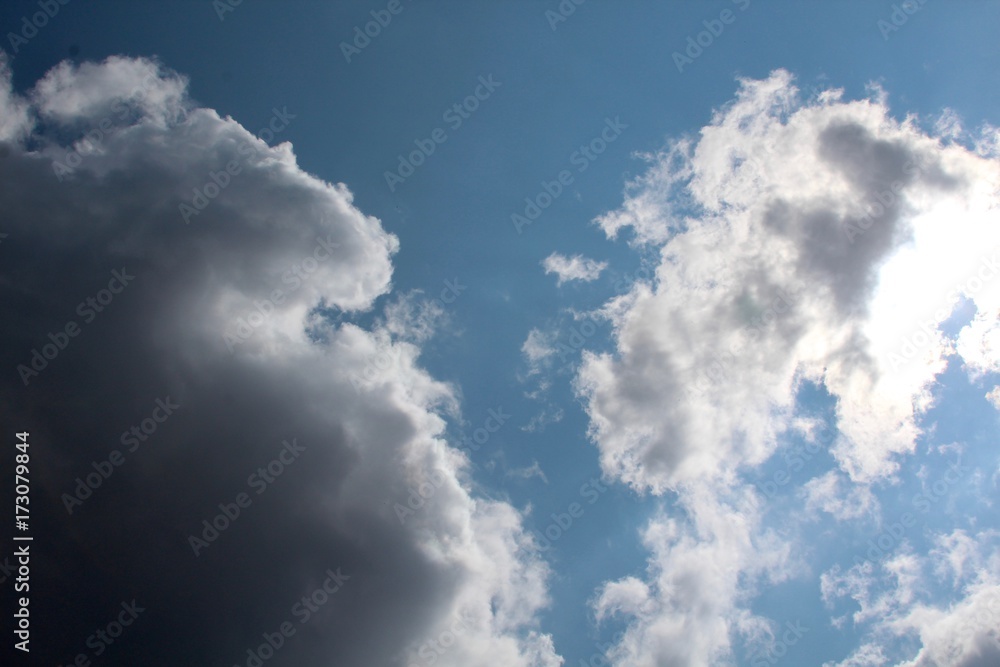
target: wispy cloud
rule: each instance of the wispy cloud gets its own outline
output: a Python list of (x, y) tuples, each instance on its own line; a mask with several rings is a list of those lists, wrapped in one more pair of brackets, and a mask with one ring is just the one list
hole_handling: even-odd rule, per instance
[(543, 260), (542, 264), (546, 274), (555, 273), (557, 277), (557, 285), (560, 286), (565, 283), (576, 280), (587, 282), (595, 281), (607, 266), (607, 262), (600, 262), (578, 255), (567, 257), (558, 253), (553, 253)]

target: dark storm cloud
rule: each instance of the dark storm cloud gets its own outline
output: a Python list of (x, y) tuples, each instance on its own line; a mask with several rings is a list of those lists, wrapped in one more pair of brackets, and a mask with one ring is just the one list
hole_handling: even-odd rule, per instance
[[(186, 101), (183, 80), (146, 61), (116, 59), (76, 70), (62, 66), (32, 92), (33, 117), (4, 125), (5, 157), (0, 160), (0, 228), (9, 235), (0, 246), (0, 314), (5, 332), (0, 354), (0, 407), (5, 425), (32, 434), (33, 661), (68, 665), (82, 652), (99, 665), (238, 665), (287, 622), (294, 630), (267, 665), (401, 665), (406, 648), (452, 613), (459, 590), (478, 603), (466, 570), (430, 559), (417, 534), (436, 526), (443, 539), (454, 528), (445, 512), (473, 512), (455, 477), (458, 462), (436, 440), (442, 425), (430, 407), (451, 401), (448, 391), (403, 359), (399, 378), (382, 379), (381, 392), (358, 393), (348, 381), (376, 347), (368, 332), (311, 321), (328, 339), (321, 348), (302, 332), (313, 307), (365, 309), (388, 290), (397, 239), (352, 206), (348, 189), (324, 183), (298, 170), (289, 145), (271, 148), (236, 123)], [(421, 474), (441, 468), (448, 482), (436, 508), (402, 527), (391, 509)], [(179, 209), (235, 161), (240, 167), (187, 225)], [(98, 634), (133, 600), (142, 610), (110, 646)], [(107, 116), (111, 97), (130, 109), (87, 143), (72, 143)], [(34, 124), (64, 138), (57, 144), (26, 136)], [(81, 159), (68, 175), (52, 167), (74, 150)], [(484, 589), (486, 616), (478, 619), (490, 639), (489, 590)], [(242, 322), (252, 327), (253, 336), (226, 339)], [(6, 96), (3, 114), (9, 120), (19, 99)], [(333, 593), (329, 572), (341, 577)]]

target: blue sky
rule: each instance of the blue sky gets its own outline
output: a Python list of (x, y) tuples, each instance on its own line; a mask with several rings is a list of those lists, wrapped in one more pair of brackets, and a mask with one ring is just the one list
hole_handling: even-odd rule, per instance
[[(185, 230), (176, 206), (226, 162), (228, 136), (258, 135), (279, 114), (283, 128), (249, 162), (254, 180), (238, 180), (190, 224), (210, 231), (175, 255), (200, 264), (116, 318), (149, 338), (135, 354), (159, 354), (163, 334), (184, 369), (110, 384), (126, 394), (160, 383), (197, 395), (206, 347), (178, 323), (152, 333), (136, 324), (146, 314), (201, 313), (205, 330), (225, 310), (307, 254), (314, 236), (336, 233), (344, 251), (225, 362), (233, 396), (266, 364), (274, 387), (288, 387), (281, 417), (309, 432), (348, 433), (302, 488), (364, 487), (351, 502), (396, 505), (429, 468), (447, 476), (413, 528), (381, 515), (372, 536), (348, 523), (331, 529), (330, 541), (365, 545), (398, 539), (430, 560), (387, 563), (368, 580), (370, 626), (277, 654), (277, 664), (432, 664), (418, 650), (464, 602), (479, 604), (478, 630), (459, 637), (461, 648), (434, 654), (436, 665), (493, 659), (513, 665), (601, 664), (599, 641), (613, 665), (988, 665), (1000, 657), (1000, 564), (997, 560), (998, 285), (968, 282), (997, 246), (999, 3), (808, 2), (412, 2), (67, 2), (28, 39), (11, 41), (40, 3), (8, 1), (0, 11), (10, 83), (3, 140), (32, 164), (59, 159), (141, 71), (156, 71), (160, 96), (147, 92), (127, 130), (108, 136), (68, 182), (38, 180), (3, 193), (8, 211), (40, 211), (6, 214), (7, 254), (75, 211), (141, 220), (105, 232), (74, 231), (88, 261), (63, 248), (22, 252), (103, 274), (95, 257), (133, 258), (170, 274), (157, 248)], [(281, 615), (281, 585), (256, 596), (233, 583), (250, 605), (280, 610), (221, 628), (190, 664), (238, 664), (243, 643)], [(17, 294), (75, 303), (43, 276), (6, 296), (26, 331), (8, 340), (12, 370), (41, 343), (61, 311), (39, 315)], [(31, 393), (12, 371), (3, 393), (46, 433), (45, 406), (85, 393), (75, 376)], [(217, 415), (234, 438), (271, 393), (262, 390)], [(900, 190), (857, 240), (840, 233), (895, 182)], [(213, 431), (206, 398), (202, 421), (174, 427), (177, 457)], [(927, 339), (899, 370), (891, 358), (939, 308)], [(495, 547), (501, 523), (509, 570), (468, 565)], [(166, 517), (181, 506), (211, 508), (230, 492), (221, 488), (199, 500), (162, 499)], [(392, 19), (348, 59), (344, 48), (375, 16)], [(359, 392), (350, 384), (386, 349), (394, 361)], [(160, 112), (180, 110), (159, 141), (139, 132)], [(420, 146), (435, 147), (400, 183), (386, 180)], [(511, 220), (547, 190), (552, 202), (527, 226)], [(69, 463), (45, 474), (59, 513), (60, 480), (78, 473)], [(70, 439), (58, 447), (60, 460), (87, 464), (89, 453)], [(854, 561), (886, 533), (890, 548), (868, 567)], [(396, 597), (382, 590), (428, 567), (427, 587), (407, 583)], [(67, 209), (49, 210), (28, 194), (52, 189)], [(381, 618), (398, 620), (378, 651), (372, 648)], [(318, 504), (349, 515), (347, 490)], [(426, 554), (460, 539), (462, 548), (437, 562)], [(323, 495), (302, 490), (281, 499), (294, 507)], [(288, 586), (308, 589), (308, 578), (289, 564)], [(914, 521), (900, 537), (887, 533), (907, 511)], [(149, 630), (131, 650), (157, 645), (161, 630)], [(91, 369), (111, 351), (79, 351)], [(475, 451), (457, 453), (477, 432), (489, 434)], [(315, 183), (344, 184), (328, 202)], [(129, 591), (143, 588), (139, 566), (127, 578)], [(221, 451), (204, 466), (239, 462)], [(557, 525), (573, 506), (581, 510), (565, 530)], [(256, 523), (260, 536), (272, 530), (270, 514)], [(106, 507), (92, 527), (116, 520)], [(72, 660), (72, 645), (51, 659)]]

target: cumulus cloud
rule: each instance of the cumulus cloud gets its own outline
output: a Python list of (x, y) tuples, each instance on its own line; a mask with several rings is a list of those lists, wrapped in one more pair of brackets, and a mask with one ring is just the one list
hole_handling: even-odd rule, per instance
[(1000, 386), (996, 386), (985, 395), (988, 401), (998, 410), (1000, 410)]
[[(850, 598), (858, 607), (851, 619), (865, 629), (866, 641), (851, 655), (838, 663), (827, 663), (826, 667), (849, 667), (855, 665), (885, 665), (887, 661), (880, 647), (903, 637), (919, 637), (920, 649), (912, 659), (896, 663), (901, 667), (929, 667), (946, 664), (962, 667), (983, 667), (994, 664), (1000, 656), (1000, 581), (998, 577), (997, 531), (984, 531), (971, 535), (960, 529), (951, 533), (935, 535), (936, 546), (923, 556), (907, 550), (877, 566), (867, 563), (856, 565), (843, 574), (837, 568), (823, 575), (824, 599)], [(936, 604), (928, 600), (927, 582), (936, 578), (944, 582), (952, 592), (950, 603)]]
[(874, 515), (878, 508), (877, 500), (869, 486), (850, 484), (840, 472), (830, 470), (818, 477), (812, 479), (804, 485), (802, 491), (806, 501), (806, 510), (811, 511), (822, 511), (828, 513), (841, 522)]
[[(607, 583), (594, 606), (600, 617), (618, 611), (630, 618), (626, 637), (612, 650), (615, 665), (721, 665), (732, 658), (737, 638), (752, 647), (766, 621), (749, 613), (748, 597), (787, 543), (776, 540), (766, 548), (752, 537), (760, 517), (752, 498), (730, 500), (743, 475), (767, 461), (803, 421), (797, 397), (806, 384), (820, 388), (833, 399), (836, 437), (830, 449), (838, 468), (805, 485), (806, 506), (848, 521), (877, 510), (870, 486), (893, 482), (902, 460), (914, 452), (922, 418), (934, 404), (935, 382), (957, 347), (939, 328), (962, 297), (972, 300), (982, 315), (960, 334), (957, 350), (971, 374), (994, 369), (993, 321), (998, 308), (1000, 229), (997, 217), (1000, 165), (985, 140), (973, 150), (928, 133), (914, 117), (893, 118), (884, 91), (874, 90), (872, 99), (845, 100), (839, 90), (825, 90), (805, 100), (786, 71), (777, 71), (764, 80), (740, 80), (736, 99), (717, 110), (697, 135), (672, 141), (661, 151), (645, 156), (649, 170), (627, 186), (624, 204), (595, 221), (611, 239), (628, 233), (630, 244), (660, 253), (655, 280), (637, 284), (602, 308), (614, 327), (614, 349), (608, 353), (586, 353), (576, 380), (604, 472), (642, 492), (675, 495), (686, 516), (653, 518), (645, 532), (651, 555), (647, 578)], [(912, 562), (899, 561), (896, 605), (909, 604)], [(857, 655), (880, 656), (877, 642)], [(951, 139), (955, 124), (938, 125)]]
[(416, 343), (423, 343), (432, 337), (449, 319), (441, 301), (426, 299), (421, 291), (415, 290), (400, 296), (394, 301), (386, 306), (383, 327), (398, 340), (409, 340)]
[(750, 613), (745, 606), (753, 586), (740, 586), (740, 582), (765, 580), (774, 584), (792, 574), (790, 546), (761, 525), (759, 507), (751, 487), (745, 485), (731, 491), (697, 485), (679, 497), (685, 515), (680, 518), (661, 516), (651, 521), (643, 535), (643, 544), (650, 552), (646, 582), (632, 576), (604, 584), (593, 604), (598, 621), (619, 615), (631, 621), (622, 640), (609, 653), (614, 665), (642, 666), (726, 664), (738, 637), (755, 651), (764, 647), (771, 627), (767, 619)]
[[(560, 665), (550, 637), (537, 631), (537, 614), (547, 603), (547, 568), (510, 504), (473, 497), (466, 482), (467, 458), (445, 441), (445, 415), (459, 410), (455, 389), (433, 378), (415, 362), (438, 311), (403, 298), (370, 330), (324, 318), (323, 311), (369, 311), (390, 289), (397, 238), (354, 206), (347, 186), (330, 184), (300, 170), (289, 142), (272, 146), (234, 121), (189, 100), (184, 78), (147, 59), (112, 58), (100, 64), (58, 65), (23, 96), (12, 92), (9, 69), (0, 66), (0, 204), (8, 237), (0, 248), (0, 317), (5, 321), (0, 391), (5, 419), (32, 434), (33, 514), (45, 528), (35, 533), (35, 564), (51, 594), (32, 598), (32, 613), (61, 629), (31, 650), (51, 664), (88, 651), (85, 640), (133, 597), (146, 611), (131, 631), (142, 639), (109, 647), (114, 660), (143, 665), (246, 664), (248, 653), (287, 620), (297, 631), (267, 664), (288, 665)], [(292, 610), (321, 586), (329, 569), (344, 574), (343, 585), (305, 621)], [(66, 499), (117, 449), (125, 461), (78, 503)], [(147, 423), (160, 398), (180, 406), (131, 450), (130, 426)], [(243, 492), (252, 501), (213, 538), (205, 527)], [(215, 194), (186, 225), (179, 207), (215, 181)], [(280, 458), (287, 440), (302, 449), (297, 458)], [(236, 162), (226, 185), (212, 179)]]
[(553, 355), (557, 350), (554, 344), (554, 336), (551, 332), (547, 333), (534, 327), (529, 333), (521, 348), (522, 354), (533, 367), (542, 361)]
[(578, 255), (567, 257), (558, 253), (553, 253), (543, 260), (542, 264), (546, 274), (555, 273), (557, 277), (557, 286), (561, 286), (563, 283), (575, 280), (586, 282), (591, 282), (597, 279), (603, 270), (607, 268), (607, 262), (600, 262)]
[[(664, 237), (656, 286), (638, 285), (617, 303), (615, 327), (618, 354), (588, 355), (578, 383), (587, 400), (604, 469), (637, 487), (661, 491), (682, 482), (765, 460), (794, 414), (794, 393), (804, 380), (822, 385), (837, 399), (839, 438), (834, 451), (843, 468), (856, 481), (892, 476), (899, 456), (913, 451), (917, 417), (932, 404), (929, 388), (951, 351), (939, 328), (960, 293), (988, 303), (997, 292), (990, 268), (1000, 237), (993, 210), (1000, 173), (997, 163), (924, 134), (912, 121), (895, 122), (884, 105), (870, 100), (844, 102), (836, 90), (803, 102), (786, 72), (777, 72), (765, 81), (741, 81), (737, 99), (718, 112), (696, 142), (678, 141), (663, 152), (656, 167), (633, 186), (624, 209), (599, 220), (610, 236), (631, 225), (645, 243)], [(682, 220), (669, 206), (631, 205), (637, 197), (660, 202), (676, 184), (682, 178), (692, 207)], [(985, 279), (971, 282), (981, 268)]]
[(0, 117), (0, 141), (7, 142), (23, 140), (29, 131), (31, 122), (29, 112), (30, 107), (28, 101), (14, 95), (10, 85), (12, 75), (6, 53), (0, 51), (0, 84), (0, 108), (4, 112)]
[(988, 373), (1000, 373), (1000, 310), (993, 312), (977, 312), (973, 320), (961, 330), (956, 345), (958, 353), (962, 358), (971, 376), (977, 379)]

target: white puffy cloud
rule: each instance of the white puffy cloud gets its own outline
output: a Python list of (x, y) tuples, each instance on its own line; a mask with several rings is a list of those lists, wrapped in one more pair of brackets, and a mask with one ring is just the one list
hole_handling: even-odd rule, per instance
[[(802, 489), (808, 507), (847, 521), (878, 512), (872, 486), (893, 481), (902, 459), (914, 452), (921, 418), (933, 404), (935, 383), (956, 347), (939, 329), (961, 297), (972, 299), (982, 313), (997, 312), (1000, 165), (985, 139), (974, 151), (927, 133), (913, 116), (899, 121), (889, 113), (885, 91), (873, 90), (873, 99), (846, 101), (839, 90), (827, 90), (803, 100), (787, 72), (777, 71), (763, 81), (741, 80), (736, 98), (715, 112), (708, 126), (646, 158), (650, 168), (627, 187), (623, 205), (596, 220), (610, 239), (631, 232), (630, 243), (660, 252), (655, 281), (639, 284), (601, 309), (614, 327), (614, 351), (585, 354), (575, 385), (586, 405), (603, 472), (643, 492), (675, 495), (684, 515), (654, 517), (644, 532), (650, 555), (648, 576), (606, 583), (594, 604), (599, 617), (618, 611), (631, 618), (625, 637), (611, 652), (615, 666), (729, 664), (739, 638), (747, 647), (758, 646), (769, 622), (748, 612), (754, 588), (777, 564), (794, 571), (798, 545), (759, 536), (761, 512), (750, 493), (738, 502), (731, 497), (744, 475), (770, 458), (787, 437), (802, 430), (803, 416), (795, 397), (806, 382), (819, 386), (834, 399), (836, 437), (830, 449), (838, 468), (821, 474)], [(881, 612), (913, 604), (919, 592), (914, 556), (893, 560), (894, 596), (866, 596), (859, 622), (871, 622)], [(972, 370), (986, 366), (989, 324), (964, 334), (969, 342), (958, 350)], [(882, 650), (876, 640), (843, 664), (880, 664)], [(953, 136), (954, 122), (938, 126)]]
[(546, 359), (555, 353), (557, 349), (554, 344), (554, 337), (551, 332), (547, 333), (537, 328), (534, 328), (529, 331), (528, 335), (521, 348), (521, 352), (533, 368), (540, 362)]
[(67, 125), (72, 125), (118, 114), (122, 104), (133, 106), (143, 113), (145, 123), (155, 122), (161, 126), (168, 119), (174, 120), (184, 112), (183, 100), (186, 95), (188, 78), (173, 73), (169, 76), (162, 76), (163, 68), (154, 60), (112, 56), (101, 63), (84, 62), (78, 66), (66, 60), (52, 68), (36, 85), (30, 97), (33, 107), (42, 119), (51, 119)]
[(996, 386), (986, 394), (986, 397), (994, 407), (998, 410), (1000, 410), (1000, 386)]
[(29, 111), (30, 107), (28, 102), (15, 95), (11, 87), (11, 81), (12, 73), (9, 66), (7, 54), (0, 50), (0, 108), (3, 112), (0, 116), (0, 141), (7, 142), (23, 140), (30, 130), (31, 121)]
[(788, 544), (761, 525), (758, 500), (751, 486), (743, 486), (730, 490), (698, 485), (685, 489), (679, 496), (685, 516), (679, 519), (662, 515), (651, 520), (643, 535), (643, 544), (650, 552), (647, 581), (631, 576), (604, 584), (593, 604), (598, 621), (618, 614), (630, 622), (624, 636), (608, 654), (615, 666), (644, 667), (730, 664), (734, 641), (739, 637), (754, 651), (764, 649), (772, 628), (768, 620), (748, 612), (747, 603), (758, 582), (779, 582), (796, 572)]
[[(852, 480), (873, 480), (893, 475), (899, 456), (913, 451), (917, 416), (932, 404), (929, 389), (951, 349), (938, 329), (961, 292), (977, 300), (995, 291), (990, 287), (970, 296), (968, 274), (990, 260), (984, 249), (1000, 246), (1000, 228), (993, 210), (1000, 174), (997, 163), (925, 135), (912, 120), (895, 122), (884, 105), (869, 100), (844, 102), (835, 90), (801, 102), (788, 74), (779, 71), (766, 81), (742, 81), (736, 100), (717, 112), (695, 142), (673, 144), (632, 188), (621, 212), (605, 215), (601, 222), (610, 235), (632, 225), (643, 243), (664, 238), (656, 286), (637, 285), (615, 308), (617, 354), (588, 355), (579, 378), (579, 390), (586, 397), (604, 469), (636, 487), (660, 491), (706, 475), (713, 477), (767, 459), (794, 412), (794, 394), (803, 380), (822, 384), (837, 400), (837, 458)], [(673, 209), (678, 178), (685, 184), (689, 205), (682, 220)]]
[(993, 312), (978, 312), (972, 321), (960, 331), (957, 341), (956, 348), (958, 353), (962, 358), (971, 376), (975, 378), (979, 378), (987, 373), (1000, 373), (1000, 310)]
[(420, 290), (416, 290), (401, 295), (394, 301), (386, 305), (383, 327), (397, 339), (408, 340), (418, 344), (427, 341), (449, 320), (441, 300), (426, 299)]
[[(897, 667), (935, 667), (939, 665), (955, 665), (961, 667), (984, 667), (995, 664), (1000, 656), (1000, 561), (996, 551), (998, 534), (994, 531), (984, 531), (971, 535), (959, 529), (949, 534), (938, 534), (935, 539), (936, 546), (925, 555), (914, 554), (908, 549), (879, 565), (868, 563), (856, 565), (844, 574), (835, 569), (823, 575), (823, 597), (829, 601), (849, 596), (859, 608), (852, 616), (853, 622), (866, 629), (863, 645), (841, 662), (829, 663), (827, 667), (851, 667), (855, 665), (880, 665), (889, 664), (881, 647), (903, 637), (918, 638), (920, 647), (915, 656), (896, 663)], [(935, 578), (949, 585), (952, 592), (949, 602), (935, 604), (928, 600), (928, 583)]]
[(869, 486), (851, 484), (842, 473), (831, 470), (818, 477), (812, 479), (803, 485), (802, 491), (805, 498), (807, 511), (820, 510), (830, 514), (839, 521), (846, 521), (876, 514), (878, 509), (878, 502)]
[(567, 257), (558, 253), (553, 253), (543, 260), (542, 264), (546, 274), (555, 273), (557, 277), (557, 285), (561, 286), (565, 282), (576, 280), (591, 282), (597, 279), (603, 270), (607, 268), (607, 262), (601, 262), (578, 255)]
[[(8, 325), (0, 351), (6, 369), (30, 363), (32, 349), (48, 343), (47, 334), (71, 320), (83, 330), (33, 377), (9, 373), (0, 384), (2, 402), (32, 426), (39, 453), (33, 509), (52, 517), (39, 551), (58, 555), (44, 562), (45, 575), (61, 596), (36, 610), (67, 628), (39, 651), (53, 662), (79, 651), (79, 642), (121, 599), (134, 597), (165, 621), (148, 625), (131, 658), (142, 665), (235, 663), (291, 615), (294, 602), (318, 589), (325, 570), (341, 568), (348, 580), (268, 664), (408, 665), (434, 652), (434, 665), (552, 667), (562, 664), (549, 636), (537, 631), (538, 613), (548, 604), (547, 568), (512, 505), (473, 496), (467, 477), (468, 459), (445, 439), (445, 416), (459, 412), (457, 390), (433, 378), (417, 363), (419, 344), (431, 334), (440, 309), (408, 297), (392, 302), (372, 330), (320, 317), (320, 310), (369, 311), (390, 289), (397, 238), (354, 206), (347, 186), (327, 183), (300, 170), (289, 142), (272, 147), (235, 121), (189, 101), (184, 78), (144, 59), (112, 58), (100, 64), (59, 65), (22, 98), (11, 91), (8, 71), (0, 72), (1, 207), (5, 217), (0, 315)], [(146, 417), (155, 398), (168, 395), (182, 407), (80, 508), (68, 515), (62, 497), (117, 441), (122, 428)], [(279, 454), (282, 439), (294, 439), (306, 449), (211, 545), (193, 554), (188, 537), (247, 486), (246, 476)], [(95, 318), (82, 318), (75, 304), (105, 285), (113, 269), (135, 277)], [(218, 190), (187, 224), (179, 209), (213, 181)], [(224, 186), (213, 178), (235, 160), (239, 167)], [(96, 561), (115, 563), (109, 572), (92, 570)]]

